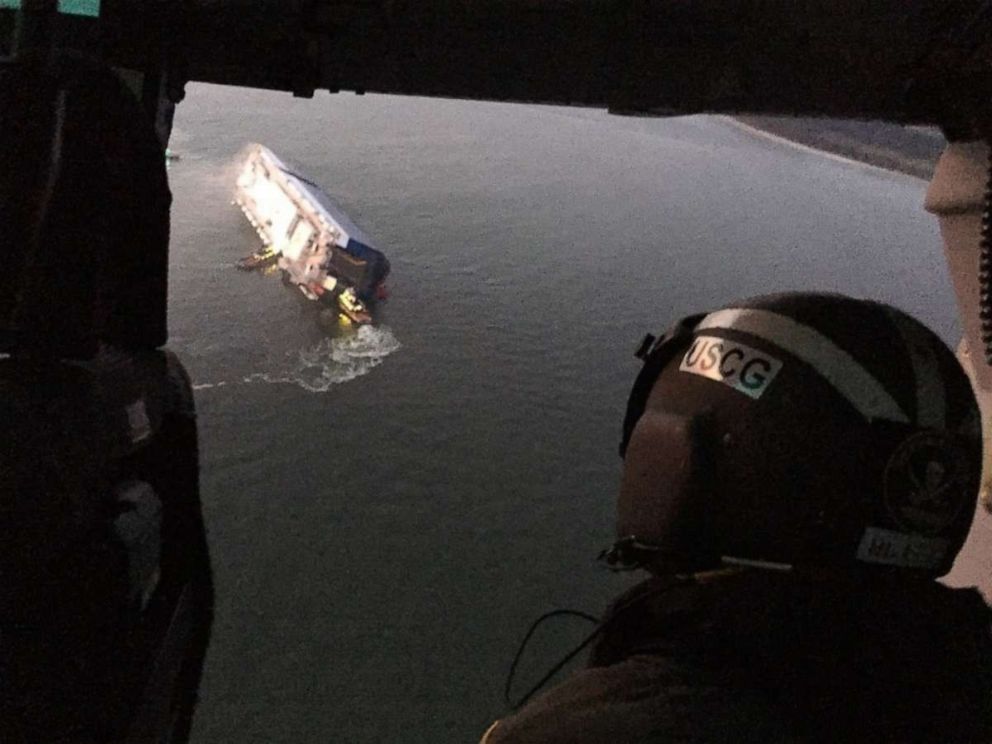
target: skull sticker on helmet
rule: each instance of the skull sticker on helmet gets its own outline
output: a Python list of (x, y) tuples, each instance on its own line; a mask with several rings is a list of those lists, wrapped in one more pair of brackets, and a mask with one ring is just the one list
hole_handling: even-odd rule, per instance
[(937, 535), (957, 519), (966, 504), (973, 503), (973, 499), (967, 499), (968, 466), (967, 459), (947, 436), (936, 432), (923, 431), (907, 439), (898, 447), (886, 466), (884, 480), (885, 504), (891, 517), (899, 527), (920, 534)]

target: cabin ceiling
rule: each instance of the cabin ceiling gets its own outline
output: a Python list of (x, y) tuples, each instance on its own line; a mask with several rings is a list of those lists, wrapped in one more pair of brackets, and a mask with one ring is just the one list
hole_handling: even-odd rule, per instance
[(100, 35), (106, 56), (119, 65), (145, 68), (150, 60), (164, 55), (180, 80), (286, 90), (305, 97), (326, 90), (583, 105), (609, 108), (618, 113), (658, 115), (704, 112), (745, 112), (871, 118), (937, 125), (962, 116), (963, 99), (992, 101), (989, 4), (978, 0), (753, 0), (173, 0), (103, 0)]

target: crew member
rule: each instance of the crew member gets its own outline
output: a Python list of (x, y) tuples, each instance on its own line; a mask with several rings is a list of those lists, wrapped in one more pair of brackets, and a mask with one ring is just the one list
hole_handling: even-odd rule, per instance
[(604, 558), (616, 568), (646, 569), (652, 576), (616, 601), (607, 613), (587, 667), (521, 709), (494, 723), (483, 737), (484, 744), (602, 744), (690, 742), (986, 742), (992, 739), (992, 613), (975, 589), (951, 589), (934, 581), (951, 568), (972, 523), (980, 478), (981, 432), (978, 410), (969, 382), (949, 349), (927, 328), (893, 307), (838, 295), (799, 293), (760, 297), (685, 319), (643, 351), (644, 367), (630, 395), (621, 444), (624, 468), (617, 506), (617, 541)]

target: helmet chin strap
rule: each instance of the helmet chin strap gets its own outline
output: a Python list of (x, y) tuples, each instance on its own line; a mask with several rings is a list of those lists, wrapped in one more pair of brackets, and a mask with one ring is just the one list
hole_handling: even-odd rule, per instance
[[(660, 545), (639, 539), (636, 535), (628, 535), (616, 541), (608, 548), (600, 552), (597, 559), (613, 572), (627, 572), (648, 567), (662, 557), (679, 558), (676, 554)], [(794, 568), (793, 564), (731, 556), (720, 556), (720, 561), (725, 567), (742, 568), (751, 568), (781, 572), (791, 572)], [(721, 569), (710, 569), (693, 576), (716, 572), (723, 573)]]
[(721, 562), (726, 565), (744, 568), (754, 568), (773, 571), (784, 572), (791, 572), (795, 567), (791, 564), (727, 556), (721, 556)]
[(614, 572), (624, 572), (636, 570), (644, 567), (653, 562), (661, 555), (669, 551), (664, 551), (661, 546), (641, 540), (633, 534), (615, 541), (612, 546), (604, 550), (598, 555), (597, 560), (605, 564), (608, 569)]

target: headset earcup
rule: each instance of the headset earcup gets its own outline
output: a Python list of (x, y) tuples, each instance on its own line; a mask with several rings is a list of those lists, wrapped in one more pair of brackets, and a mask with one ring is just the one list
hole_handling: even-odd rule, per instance
[(655, 350), (647, 358), (635, 381), (629, 396), (623, 423), (622, 436), (619, 448), (619, 455), (624, 458), (634, 427), (642, 416), (655, 381), (667, 362), (669, 354), (665, 345), (671, 342), (666, 337), (661, 340)]
[(692, 332), (706, 314), (695, 314), (682, 319), (657, 340), (644, 359), (644, 364), (635, 381), (629, 396), (623, 423), (622, 438), (619, 447), (619, 455), (623, 459), (635, 426), (643, 413), (655, 382), (662, 371), (677, 352), (689, 342)]

